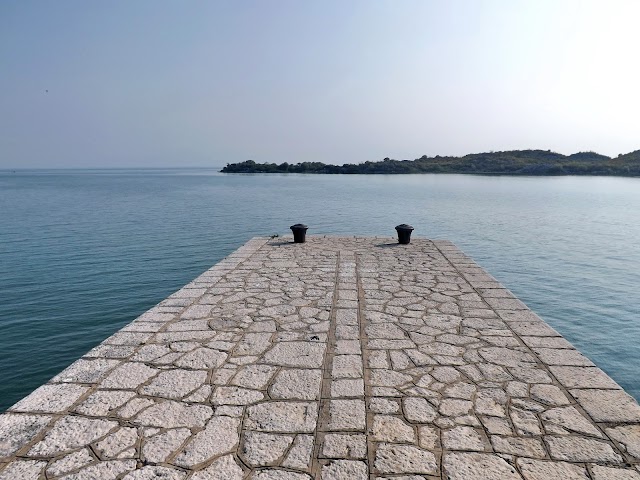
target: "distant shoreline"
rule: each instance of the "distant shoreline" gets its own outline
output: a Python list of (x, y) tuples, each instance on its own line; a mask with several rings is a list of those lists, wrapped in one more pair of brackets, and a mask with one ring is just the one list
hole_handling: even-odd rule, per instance
[(570, 155), (566, 155), (544, 150), (517, 150), (511, 151), (471, 154), (460, 157), (431, 157), (423, 156), (414, 160), (395, 160), (388, 158), (375, 162), (368, 161), (360, 164), (331, 165), (320, 162), (305, 162), (294, 164), (257, 163), (253, 160), (237, 163), (228, 164), (219, 172), (226, 173), (297, 173), (320, 174), (401, 174), (424, 173), (443, 173), (520, 176), (560, 176), (567, 175), (640, 177), (640, 150), (613, 158), (593, 152), (582, 152)]

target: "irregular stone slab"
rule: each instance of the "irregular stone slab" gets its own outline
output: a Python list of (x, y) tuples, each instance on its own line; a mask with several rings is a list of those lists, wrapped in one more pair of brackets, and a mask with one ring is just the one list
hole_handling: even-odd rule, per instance
[(548, 433), (564, 433), (552, 430), (551, 426), (559, 426), (566, 430), (595, 436), (602, 437), (601, 432), (587, 419), (573, 407), (563, 407), (550, 409), (540, 414), (540, 417), (543, 422)]
[(527, 353), (507, 348), (497, 347), (489, 347), (485, 348), (478, 349), (479, 354), (488, 362), (509, 367), (520, 367), (529, 363), (534, 363), (535, 361), (534, 357)]
[(332, 374), (332, 378), (358, 378), (362, 377), (363, 371), (362, 360), (362, 356), (358, 355), (338, 355), (333, 358)]
[(264, 359), (265, 363), (284, 366), (308, 368), (318, 368), (322, 366), (325, 349), (325, 344), (309, 342), (282, 342), (277, 344), (265, 354)]
[(436, 342), (432, 343), (426, 344), (420, 347), (420, 351), (426, 354), (431, 355), (460, 356), (464, 355), (465, 349), (461, 347), (456, 346), (445, 343)]
[(537, 347), (550, 348), (555, 348), (574, 349), (575, 347), (569, 342), (565, 339), (561, 337), (551, 337), (521, 336), (520, 338), (525, 344), (531, 348)]
[(235, 346), (235, 342), (224, 341), (220, 340), (214, 340), (208, 343), (206, 345), (212, 349), (218, 350), (223, 352), (227, 352), (231, 351), (234, 347)]
[(551, 479), (574, 480), (588, 480), (589, 478), (584, 467), (564, 462), (543, 461), (519, 458), (517, 464), (526, 480), (547, 480)]
[(207, 371), (196, 371), (180, 369), (173, 369), (160, 372), (149, 384), (140, 389), (140, 393), (144, 395), (168, 398), (177, 399), (184, 397), (201, 386), (206, 381), (207, 375)]
[(101, 384), (101, 388), (120, 389), (135, 389), (157, 374), (159, 370), (149, 367), (143, 363), (133, 362), (125, 363), (113, 371)]
[(479, 451), (483, 451), (487, 450), (487, 446), (483, 437), (478, 430), (467, 426), (459, 426), (451, 429), (442, 431), (442, 442), (443, 448), (450, 450)]
[(491, 307), (495, 309), (508, 310), (528, 310), (526, 306), (520, 301), (516, 299), (510, 298), (486, 297), (485, 300)]
[(404, 397), (402, 403), (405, 415), (408, 421), (418, 423), (430, 423), (434, 421), (437, 416), (437, 410), (423, 398), (415, 397)]
[(97, 479), (104, 480), (114, 480), (123, 474), (131, 471), (136, 468), (136, 460), (110, 460), (94, 464), (84, 468), (78, 472), (60, 478), (60, 480), (93, 480)]
[(0, 415), (0, 458), (7, 457), (16, 453), (21, 447), (25, 445), (38, 435), (50, 422), (52, 417), (47, 415), (36, 415), (14, 414), (9, 413)]
[[(542, 321), (531, 322), (525, 321), (517, 321), (509, 324), (510, 328), (518, 335), (531, 336), (554, 337), (559, 337), (560, 335), (552, 328)], [(526, 313), (532, 313), (531, 311)]]
[(166, 428), (187, 427), (185, 428), (203, 427), (208, 419), (213, 415), (213, 411), (210, 407), (202, 405), (190, 405), (173, 401), (166, 401), (154, 405), (141, 412), (134, 420), (135, 424), (144, 426)]
[[(518, 435), (529, 436), (543, 434), (537, 417), (535, 413), (513, 407), (510, 407), (510, 416)], [(549, 433), (558, 433), (556, 432), (546, 432)], [(511, 434), (510, 430), (507, 434)]]
[(136, 347), (134, 346), (119, 346), (113, 345), (103, 344), (96, 347), (87, 353), (84, 357), (87, 358), (95, 357), (96, 358), (103, 358), (120, 359), (128, 357), (135, 351)]
[(168, 345), (154, 344), (142, 345), (131, 359), (132, 361), (143, 362), (151, 362), (161, 358), (169, 354), (176, 353), (171, 350)]
[[(443, 399), (439, 406), (439, 413), (446, 416), (456, 416), (467, 415), (473, 408), (473, 403), (470, 401), (455, 399)], [(492, 412), (488, 413), (491, 414)]]
[(521, 381), (527, 383), (534, 383), (538, 384), (547, 383), (552, 383), (552, 379), (546, 371), (540, 368), (533, 366), (528, 367), (509, 368), (509, 372), (516, 378)]
[(635, 400), (625, 392), (621, 390), (571, 390), (570, 392), (593, 419), (597, 422), (640, 422), (640, 407)]
[(531, 385), (530, 391), (530, 395), (533, 400), (544, 404), (553, 406), (566, 405), (570, 403), (565, 394), (557, 387), (553, 385), (542, 384)]
[(329, 458), (341, 458), (346, 459), (350, 458), (359, 459), (365, 459), (367, 453), (366, 436), (362, 434), (335, 434), (329, 433), (325, 435), (323, 444), (322, 455)]
[(107, 339), (105, 342), (106, 343), (114, 345), (131, 345), (135, 346), (144, 344), (152, 337), (152, 333), (141, 333), (131, 332), (124, 330), (117, 332)]
[(548, 446), (552, 459), (574, 462), (604, 462), (612, 464), (618, 464), (622, 462), (622, 457), (614, 452), (610, 444), (597, 440), (583, 437), (565, 436), (560, 437), (548, 436), (544, 438)]
[(260, 390), (264, 388), (270, 380), (274, 373), (275, 373), (278, 368), (267, 365), (250, 365), (240, 370), (232, 380), (230, 384), (251, 389), (256, 389)]
[(310, 476), (306, 474), (297, 473), (284, 470), (276, 469), (265, 469), (257, 472), (250, 477), (251, 480), (311, 480)]
[(255, 403), (263, 399), (264, 395), (260, 391), (247, 389), (238, 387), (217, 387), (214, 392), (211, 398), (212, 405), (247, 405)]
[(124, 427), (119, 429), (102, 440), (96, 443), (95, 450), (100, 457), (104, 459), (125, 458), (132, 458), (134, 454), (127, 455), (125, 451), (134, 447), (138, 439), (137, 430), (134, 428)]
[(434, 367), (431, 372), (431, 376), (438, 381), (444, 383), (451, 383), (455, 382), (459, 380), (461, 376), (459, 372), (455, 368), (447, 366), (440, 366), (438, 367)]
[(473, 453), (445, 453), (443, 460), (443, 468), (448, 480), (467, 480), (472, 479), (495, 480), (521, 480), (521, 477), (513, 466), (512, 466), (503, 459), (496, 455)]
[(208, 460), (217, 456), (234, 451), (239, 441), (238, 429), (240, 425), (240, 419), (222, 416), (213, 416), (204, 430), (194, 435), (182, 452), (178, 454), (175, 460), (175, 464), (187, 468), (191, 468)]
[(391, 387), (400, 386), (412, 381), (412, 376), (398, 372), (390, 370), (376, 369), (371, 371), (371, 385), (376, 386), (384, 386)]
[(270, 336), (263, 333), (246, 333), (243, 338), (236, 348), (235, 355), (258, 355), (262, 353), (271, 345)]
[(532, 349), (544, 363), (548, 365), (577, 366), (593, 366), (593, 364), (590, 360), (575, 349), (554, 349), (548, 348), (536, 347)]
[(410, 340), (396, 340), (376, 339), (366, 341), (368, 349), (409, 349), (416, 348), (416, 344)]
[(511, 428), (508, 421), (502, 418), (495, 418), (487, 416), (482, 416), (480, 418), (483, 425), (488, 433), (496, 435), (511, 435), (514, 433)]
[(315, 400), (319, 398), (320, 394), (320, 388), (322, 377), (322, 370), (298, 369), (282, 370), (276, 376), (270, 391), (271, 398), (288, 399)]
[(155, 404), (153, 400), (146, 398), (134, 397), (116, 412), (117, 416), (124, 419), (129, 419), (146, 408)]
[(375, 413), (387, 414), (391, 414), (398, 413), (400, 409), (398, 402), (391, 400), (383, 398), (371, 398), (369, 401), (369, 410)]
[(244, 476), (244, 472), (240, 466), (236, 462), (233, 455), (226, 455), (217, 459), (209, 466), (205, 469), (194, 473), (190, 478), (190, 480), (242, 480)]
[(142, 449), (143, 458), (148, 462), (157, 463), (162, 463), (167, 462), (168, 458), (173, 454), (181, 447), (185, 440), (191, 436), (191, 430), (184, 428), (170, 429), (164, 433), (160, 433), (149, 438), (145, 439)]
[(345, 479), (356, 480), (368, 480), (368, 469), (366, 463), (358, 461), (346, 460), (335, 460), (323, 466), (321, 472), (321, 480), (341, 480)]
[(592, 478), (595, 480), (640, 480), (640, 472), (629, 469), (623, 469), (607, 467), (598, 465), (591, 466)]
[(373, 440), (383, 442), (398, 443), (398, 442), (402, 443), (406, 442), (411, 443), (415, 443), (416, 441), (415, 433), (412, 427), (405, 423), (400, 417), (387, 415), (375, 415), (373, 418), (373, 422), (371, 430)]
[(364, 379), (340, 379), (331, 381), (331, 397), (335, 398), (344, 397), (360, 397), (364, 396)]
[(358, 319), (357, 317), (358, 313), (357, 309), (342, 309), (338, 308), (336, 311), (336, 323), (346, 325), (358, 325)]
[(47, 474), (50, 476), (59, 476), (80, 468), (95, 462), (95, 458), (90, 454), (88, 449), (83, 449), (69, 454), (51, 463), (47, 470)]
[(362, 352), (360, 342), (359, 340), (337, 340), (336, 345), (336, 349), (335, 354), (354, 354), (361, 355)]
[(380, 323), (376, 324), (369, 324), (365, 329), (365, 333), (369, 338), (392, 339), (405, 339), (406, 335), (398, 326), (393, 323)]
[(93, 419), (81, 417), (70, 416), (66, 416), (57, 421), (51, 429), (46, 434), (44, 439), (34, 445), (29, 451), (29, 456), (52, 456), (84, 446), (106, 435), (113, 429), (118, 426), (118, 422), (102, 419)]
[(68, 382), (87, 383), (95, 383), (105, 376), (108, 371), (120, 364), (120, 361), (104, 359), (90, 359), (92, 360), (81, 359), (75, 362), (62, 372), (51, 380), (52, 383)]
[(294, 314), (296, 312), (296, 308), (290, 305), (283, 304), (277, 305), (262, 309), (257, 313), (261, 316), (284, 317)]
[(46, 462), (29, 460), (24, 460), (22, 461), (15, 461), (10, 464), (0, 472), (0, 480), (37, 480), (42, 477), (40, 475), (46, 465)]
[(297, 435), (294, 441), (294, 443), (282, 464), (283, 467), (296, 469), (299, 470), (308, 470), (310, 466), (313, 449), (314, 439), (312, 435)]
[(377, 471), (383, 474), (401, 474), (405, 473), (428, 474), (437, 475), (438, 469), (436, 459), (433, 453), (408, 445), (396, 445), (383, 443), (378, 446), (375, 457), (374, 466)]
[(206, 292), (206, 288), (188, 288), (186, 286), (171, 295), (168, 297), (172, 299), (179, 298), (187, 298), (194, 299), (201, 296)]
[(145, 466), (128, 474), (121, 480), (181, 480), (185, 479), (187, 474), (185, 472), (162, 466)]
[(606, 389), (621, 389), (615, 381), (614, 381), (600, 369), (595, 367), (556, 366), (549, 366), (551, 371), (561, 384), (567, 388), (583, 388)]
[(545, 458), (546, 454), (544, 447), (541, 441), (535, 438), (513, 437), (494, 436), (491, 437), (491, 443), (495, 452), (532, 458)]
[(242, 456), (246, 463), (252, 467), (272, 465), (283, 456), (293, 442), (293, 436), (289, 435), (276, 435), (259, 432), (246, 432), (244, 435), (244, 441), (242, 449)]
[(272, 321), (266, 321), (254, 322), (246, 331), (253, 332), (269, 332), (271, 333), (276, 332), (277, 329), (276, 322), (271, 320)]
[(178, 367), (194, 369), (207, 369), (221, 367), (228, 356), (225, 352), (211, 348), (198, 348), (186, 354), (172, 363)]
[(87, 387), (71, 384), (48, 384), (40, 387), (31, 394), (17, 403), (8, 410), (11, 411), (34, 412), (49, 413), (60, 413), (65, 411), (70, 407), (85, 393), (90, 389)]
[[(545, 325), (543, 321), (533, 312), (529, 310), (522, 310), (498, 309), (497, 312), (499, 317), (508, 322), (512, 322), (516, 325), (522, 323), (534, 323), (538, 324)], [(560, 336), (557, 332), (552, 336)]]
[(75, 411), (84, 415), (105, 417), (119, 408), (134, 397), (136, 393), (129, 391), (104, 391), (98, 390), (87, 398), (83, 403), (76, 407)]
[(606, 433), (613, 439), (623, 445), (627, 453), (637, 459), (640, 459), (640, 425), (628, 425), (626, 426), (621, 426), (613, 428), (607, 428)]
[(195, 402), (202, 403), (207, 401), (212, 392), (212, 387), (209, 385), (204, 385), (195, 391), (183, 399), (187, 402)]
[(248, 414), (245, 424), (245, 428), (252, 430), (268, 432), (290, 432), (309, 433), (314, 431), (316, 427), (318, 405), (314, 403), (298, 402), (270, 402), (252, 406), (247, 409)]
[(329, 427), (330, 430), (364, 430), (366, 426), (365, 402), (361, 400), (331, 400), (329, 403), (329, 416), (330, 414)]

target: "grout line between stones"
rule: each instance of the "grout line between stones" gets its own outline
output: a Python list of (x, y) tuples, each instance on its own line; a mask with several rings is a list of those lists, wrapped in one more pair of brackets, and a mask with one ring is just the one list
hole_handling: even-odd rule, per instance
[(372, 415), (369, 410), (369, 402), (372, 397), (370, 393), (371, 386), (369, 365), (369, 351), (367, 345), (366, 327), (364, 315), (365, 307), (365, 296), (360, 277), (361, 253), (354, 254), (355, 260), (356, 284), (358, 301), (357, 314), (360, 336), (360, 346), (362, 355), (364, 391), (365, 413), (365, 428), (366, 454), (369, 477), (372, 480), (376, 477), (373, 473), (375, 458), (374, 446), (372, 440), (370, 440), (370, 433), (372, 432), (371, 417)]
[(329, 421), (329, 403), (331, 378), (330, 378), (333, 359), (335, 355), (335, 343), (336, 315), (338, 295), (338, 288), (340, 276), (340, 266), (341, 260), (340, 251), (336, 251), (336, 260), (333, 296), (329, 319), (330, 323), (329, 329), (327, 333), (327, 340), (325, 353), (322, 368), (320, 395), (318, 406), (318, 414), (314, 436), (310, 473), (313, 478), (320, 480), (321, 474), (321, 465), (319, 460), (321, 443), (321, 435)]

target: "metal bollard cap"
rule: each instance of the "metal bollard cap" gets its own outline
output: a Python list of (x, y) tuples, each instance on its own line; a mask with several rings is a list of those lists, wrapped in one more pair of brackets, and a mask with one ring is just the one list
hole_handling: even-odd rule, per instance
[(406, 224), (401, 224), (395, 227), (395, 228), (398, 232), (398, 230), (413, 231), (414, 229), (414, 227), (410, 225)]

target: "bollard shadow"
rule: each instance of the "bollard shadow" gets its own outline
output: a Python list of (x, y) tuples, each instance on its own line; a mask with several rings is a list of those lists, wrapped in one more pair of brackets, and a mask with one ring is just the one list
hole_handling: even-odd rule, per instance
[(275, 241), (269, 242), (269, 245), (276, 246), (288, 246), (293, 245), (295, 244), (293, 240), (288, 240), (290, 241), (285, 240), (281, 240), (279, 241)]
[(399, 243), (395, 242), (393, 243), (383, 243), (374, 245), (375, 247), (380, 248), (393, 248), (404, 247), (406, 246)]

